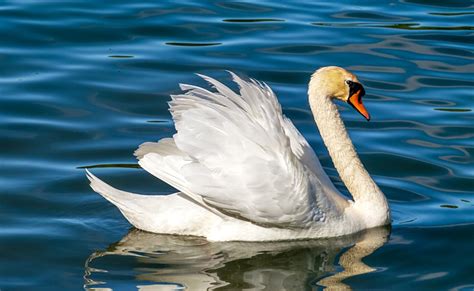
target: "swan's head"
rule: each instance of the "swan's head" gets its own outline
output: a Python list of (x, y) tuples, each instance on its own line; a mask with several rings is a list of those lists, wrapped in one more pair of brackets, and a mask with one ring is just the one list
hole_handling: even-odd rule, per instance
[(329, 66), (327, 67), (323, 67), (319, 69), (312, 75), (309, 87), (309, 95), (312, 96), (326, 96), (325, 97), (338, 99), (349, 104), (369, 121), (371, 117), (362, 102), (362, 98), (365, 94), (365, 90), (355, 75), (340, 67), (334, 66)]

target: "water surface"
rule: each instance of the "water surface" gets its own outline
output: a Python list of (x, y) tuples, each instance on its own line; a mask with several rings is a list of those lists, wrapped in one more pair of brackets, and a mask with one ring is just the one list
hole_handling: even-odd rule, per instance
[[(120, 290), (187, 287), (191, 290), (206, 288), (268, 290), (311, 290), (327, 286), (360, 289), (441, 289), (468, 290), (474, 288), (474, 261), (472, 255), (474, 236), (474, 81), (473, 44), (474, 3), (469, 1), (342, 1), (310, 4), (305, 1), (276, 2), (180, 1), (47, 1), (9, 0), (0, 7), (0, 86), (0, 224), (0, 286), (1, 290), (107, 288)], [(254, 245), (209, 243), (197, 238), (181, 238), (152, 235), (132, 229), (116, 208), (88, 188), (83, 168), (90, 166), (96, 175), (124, 190), (153, 194), (166, 194), (175, 190), (140, 169), (131, 153), (140, 143), (170, 136), (175, 131), (167, 109), (170, 94), (179, 92), (178, 82), (205, 85), (194, 73), (204, 73), (229, 82), (228, 70), (267, 82), (277, 94), (284, 110), (316, 150), (326, 170), (341, 191), (348, 193), (339, 180), (315, 127), (306, 98), (306, 84), (316, 67), (338, 65), (354, 71), (366, 87), (365, 103), (373, 118), (369, 124), (348, 106), (340, 104), (340, 110), (363, 162), (388, 197), (393, 214), (393, 228), (330, 240)]]

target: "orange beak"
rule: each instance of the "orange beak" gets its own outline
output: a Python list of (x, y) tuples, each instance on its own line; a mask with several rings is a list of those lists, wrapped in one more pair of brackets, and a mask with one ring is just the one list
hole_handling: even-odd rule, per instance
[(356, 109), (359, 113), (365, 117), (367, 121), (370, 121), (370, 116), (367, 110), (362, 102), (363, 89), (360, 89), (352, 95), (349, 98), (347, 102)]

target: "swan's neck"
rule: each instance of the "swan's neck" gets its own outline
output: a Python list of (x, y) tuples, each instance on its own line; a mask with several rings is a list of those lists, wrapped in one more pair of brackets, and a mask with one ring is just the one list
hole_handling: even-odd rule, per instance
[(384, 195), (370, 176), (360, 160), (358, 155), (341, 119), (337, 107), (329, 97), (316, 90), (313, 91), (309, 90), (309, 103), (322, 138), (337, 171), (343, 182), (353, 197), (355, 203), (354, 206), (363, 212), (364, 217), (370, 215), (370, 219), (377, 220), (371, 222), (378, 225), (388, 223), (390, 218), (388, 204)]

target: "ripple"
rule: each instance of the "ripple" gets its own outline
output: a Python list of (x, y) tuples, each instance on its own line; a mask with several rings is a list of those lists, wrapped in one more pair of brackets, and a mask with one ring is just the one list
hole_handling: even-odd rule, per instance
[(401, 16), (382, 13), (381, 12), (363, 11), (358, 11), (356, 12), (352, 11), (350, 12), (346, 12), (334, 14), (331, 16), (335, 18), (348, 19), (355, 19), (376, 20), (395, 21), (399, 21), (408, 20), (409, 18)]
[(458, 31), (469, 30), (474, 30), (474, 26), (423, 26), (417, 23), (399, 23), (401, 24), (382, 25), (382, 27), (395, 29), (410, 30), (454, 30)]
[(419, 76), (414, 78), (416, 81), (424, 85), (434, 87), (474, 87), (474, 81), (455, 79), (443, 78), (427, 77), (423, 77)]
[(423, 34), (407, 35), (403, 36), (408, 39), (419, 40), (443, 41), (448, 43), (469, 44), (471, 43), (473, 35), (472, 34), (464, 35), (442, 34), (431, 33), (427, 34)]
[(391, 73), (404, 73), (406, 72), (403, 68), (387, 66), (365, 66), (355, 65), (348, 68), (352, 71), (369, 72)]
[(434, 0), (425, 1), (423, 0), (402, 0), (401, 2), (416, 4), (418, 5), (435, 6), (450, 8), (470, 8), (472, 4), (468, 1), (451, 1), (447, 2)]
[(248, 12), (269, 12), (273, 10), (273, 9), (267, 6), (259, 5), (254, 3), (236, 2), (228, 2), (220, 1), (215, 3), (217, 6), (232, 10), (238, 10)]
[(440, 72), (444, 72), (463, 73), (468, 74), (474, 71), (474, 64), (458, 65), (453, 65), (446, 63), (438, 61), (424, 61), (418, 60), (420, 61), (414, 61), (417, 65), (419, 67), (426, 70)]
[(433, 109), (438, 111), (453, 112), (468, 112), (472, 111), (471, 109), (463, 108), (435, 108)]
[(444, 16), (459, 16), (470, 15), (474, 15), (474, 12), (470, 12), (471, 11), (467, 12), (430, 12), (429, 14), (433, 15)]
[(268, 22), (284, 22), (284, 20), (280, 19), (264, 18), (246, 19), (248, 18), (243, 19), (243, 18), (241, 19), (223, 19), (224, 22), (237, 23), (249, 23)]
[(120, 168), (137, 169), (141, 169), (140, 165), (138, 163), (134, 164), (112, 163), (108, 164), (98, 164), (82, 166), (78, 166), (77, 169), (83, 169), (102, 168)]
[(474, 52), (472, 52), (472, 51), (460, 48), (446, 47), (434, 47), (433, 50), (449, 56), (457, 56), (470, 58), (474, 58)]
[(447, 204), (443, 204), (439, 206), (442, 208), (456, 209), (459, 208), (458, 206), (454, 205)]
[[(465, 258), (472, 248), (474, 228), (473, 179), (474, 136), (472, 91), (474, 87), (472, 1), (457, 0), (449, 1), (427, 0), (384, 2), (289, 1), (283, 2), (203, 1), (36, 1), (9, 1), (0, 8), (0, 32), (3, 37), (0, 52), (1, 95), (0, 102), (0, 198), (1, 246), (5, 263), (0, 263), (1, 289), (74, 289), (85, 284), (83, 276), (84, 255), (100, 250), (125, 251), (112, 244), (127, 233), (130, 226), (117, 209), (90, 189), (83, 168), (91, 168), (107, 181), (119, 188), (134, 192), (168, 194), (177, 190), (139, 168), (132, 153), (140, 143), (172, 136), (175, 131), (168, 107), (169, 95), (179, 92), (178, 83), (205, 84), (192, 73), (204, 73), (228, 82), (225, 70), (267, 82), (278, 96), (283, 110), (312, 145), (337, 188), (348, 194), (337, 174), (318, 133), (308, 103), (306, 86), (312, 72), (320, 66), (337, 65), (353, 70), (367, 89), (366, 104), (374, 118), (369, 124), (348, 106), (338, 103), (345, 124), (363, 162), (389, 200), (394, 219), (391, 238), (386, 245), (367, 257), (366, 262), (377, 262), (376, 272), (342, 281), (351, 289), (450, 289), (471, 284), (473, 261)], [(336, 262), (354, 245), (346, 240), (338, 253), (336, 239), (327, 251), (314, 245), (276, 254), (261, 246), (261, 252), (250, 258), (238, 256), (221, 266), (227, 250), (207, 253), (203, 262), (216, 261), (217, 267), (209, 272), (211, 277), (238, 283), (223, 288), (241, 288), (295, 289), (295, 283), (303, 289), (322, 288), (317, 282), (337, 278), (342, 265)], [(96, 259), (94, 266), (110, 273), (92, 272), (92, 280), (110, 282), (103, 288), (135, 289), (168, 272), (203, 275), (186, 268), (193, 259), (178, 268), (162, 262), (163, 253), (141, 251)], [(398, 260), (400, 253), (407, 254), (407, 260)], [(157, 251), (164, 240), (155, 240)], [(254, 280), (256, 274), (269, 281)], [(284, 283), (275, 278), (287, 278)]]
[(134, 58), (134, 56), (130, 55), (110, 55), (107, 57), (112, 58), (123, 59), (130, 58)]
[(289, 54), (311, 54), (318, 53), (323, 51), (327, 51), (331, 50), (331, 48), (326, 46), (322, 46), (307, 44), (309, 45), (290, 45), (278, 47), (265, 48), (260, 51), (268, 53)]
[[(416, 159), (413, 157), (407, 157), (383, 153), (373, 153), (369, 154), (365, 153), (361, 155), (367, 168), (370, 169), (370, 172), (376, 175), (381, 175), (393, 177), (403, 177), (423, 175), (424, 176), (434, 177), (448, 174), (450, 172), (445, 168), (432, 163)], [(385, 167), (388, 163), (392, 167)]]
[(165, 43), (166, 45), (175, 46), (194, 47), (198, 47), (215, 46), (222, 45), (222, 43), (218, 42), (205, 43), (189, 42), (167, 42)]

